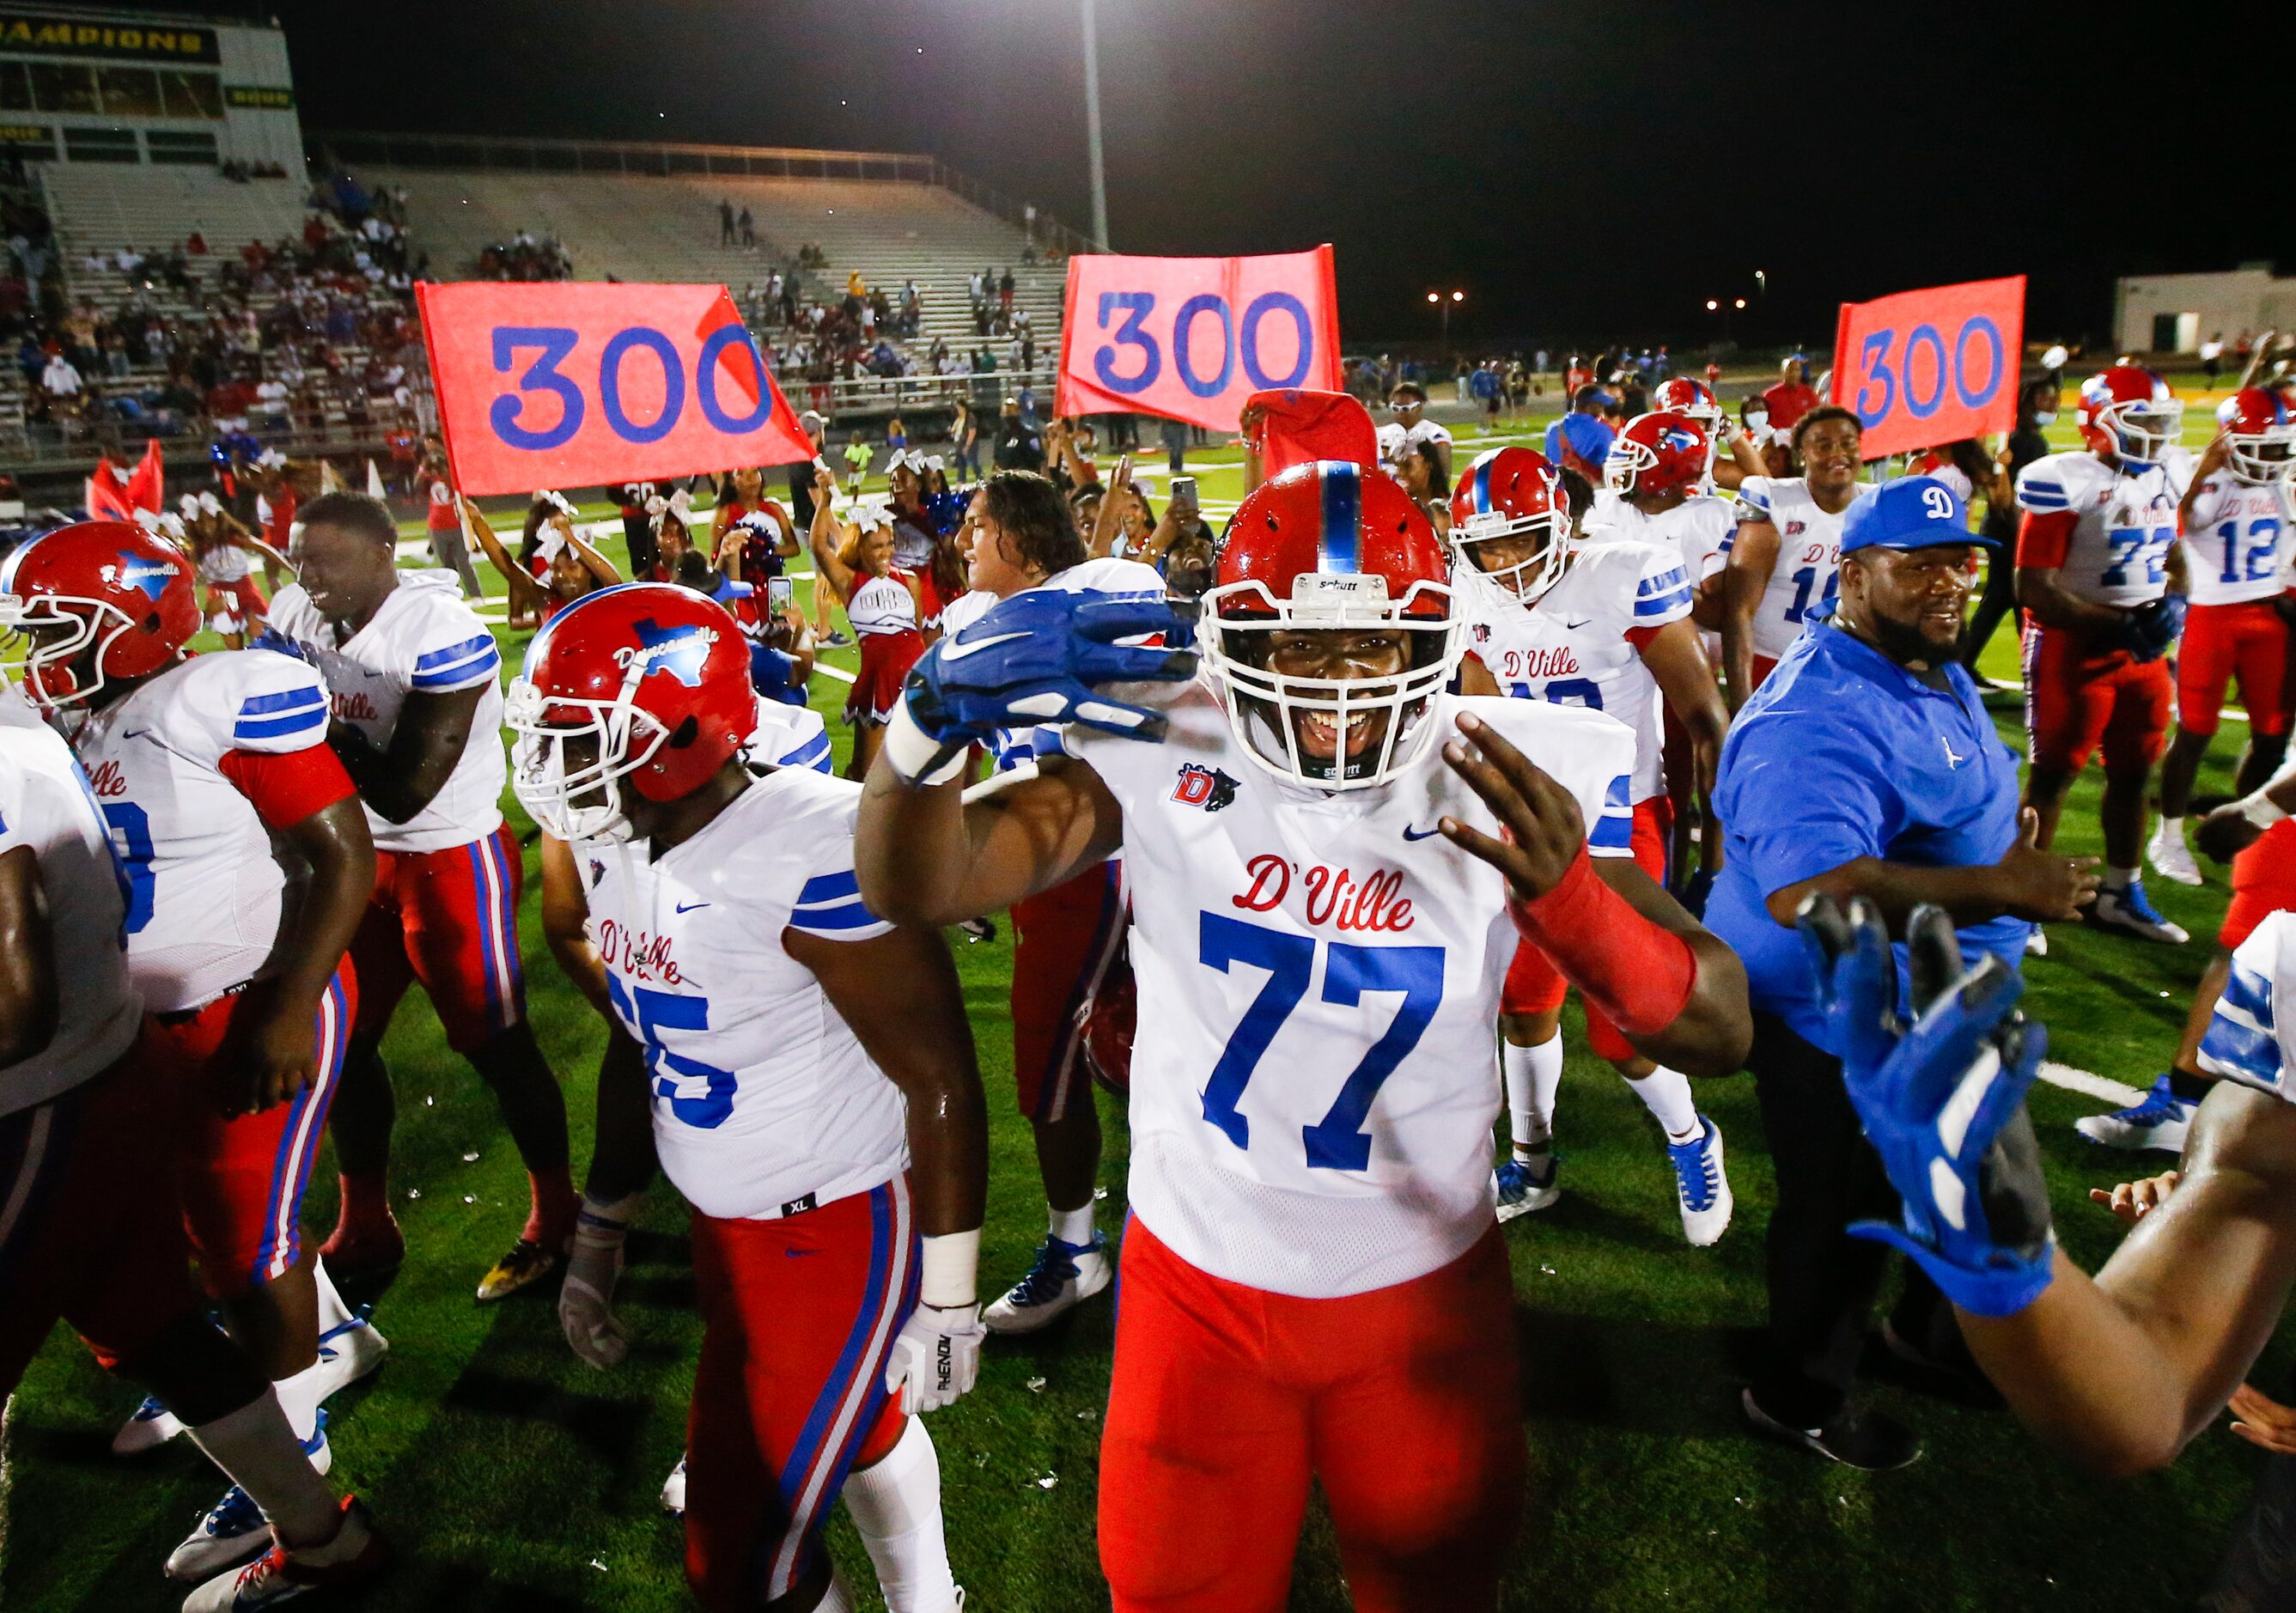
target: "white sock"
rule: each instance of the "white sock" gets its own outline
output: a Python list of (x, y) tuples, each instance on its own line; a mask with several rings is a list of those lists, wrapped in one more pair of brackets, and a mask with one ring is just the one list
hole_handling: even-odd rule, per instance
[(1551, 1137), (1553, 1119), (1563, 1064), (1562, 1046), (1559, 1034), (1535, 1046), (1524, 1048), (1501, 1039), (1501, 1059), (1513, 1142), (1517, 1152), (1526, 1154), (1544, 1150)]
[(2127, 869), (2108, 866), (2103, 872), (2102, 882), (2103, 888), (2109, 891), (2119, 891), (2126, 888), (2138, 878), (2139, 871), (2132, 868)]
[(1049, 1209), (1049, 1229), (1052, 1236), (1073, 1246), (1088, 1246), (1095, 1233), (1095, 1205), (1088, 1200), (1083, 1207), (1075, 1210)]
[(2183, 835), (2183, 816), (2169, 816), (2164, 814), (2158, 821), (2155, 838), (2164, 841), (2181, 841)]
[(337, 1500), (304, 1455), (275, 1392), (270, 1392), (228, 1415), (189, 1429), (192, 1437), (229, 1478), (244, 1490), (291, 1544), (332, 1539), (339, 1511)]
[(815, 1605), (813, 1613), (856, 1613), (849, 1589), (832, 1567), (832, 1580), (824, 1595)]
[(950, 1613), (956, 1606), (956, 1590), (948, 1560), (940, 1505), (940, 1477), (934, 1446), (921, 1418), (912, 1417), (895, 1447), (879, 1462), (849, 1475), (843, 1491), (844, 1502), (873, 1565), (890, 1613)]
[(1697, 1139), (1703, 1130), (1685, 1075), (1660, 1065), (1644, 1078), (1627, 1078), (1628, 1084), (1665, 1130), (1669, 1142), (1677, 1145)]
[(355, 1314), (340, 1296), (323, 1261), (315, 1257), (313, 1271), (317, 1300), (317, 1330), (323, 1337), (335, 1329), (354, 1320)]

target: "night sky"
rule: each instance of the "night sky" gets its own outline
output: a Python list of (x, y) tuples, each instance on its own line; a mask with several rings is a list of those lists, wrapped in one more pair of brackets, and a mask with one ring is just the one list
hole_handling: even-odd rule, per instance
[[(1742, 340), (1830, 345), (1836, 303), (1944, 281), (2027, 273), (2030, 337), (2105, 336), (2115, 274), (2296, 260), (2296, 211), (2286, 203), (2285, 94), (2267, 83), (2267, 35), (2233, 27), (2223, 10), (2016, 4), (1722, 4), (1677, 0), (1362, 3), (1348, 0), (1098, 0), (1112, 245), (1130, 252), (1229, 253), (1335, 243), (1347, 344), (1432, 334), (1428, 289), (1467, 291), (1455, 340), (1564, 347), (1616, 338), (1695, 348), (1720, 331), (1704, 299), (1755, 301), (1732, 331)], [(1080, 37), (1077, 0), (302, 0), (283, 8), (305, 127), (670, 139), (924, 151), (1088, 229)]]

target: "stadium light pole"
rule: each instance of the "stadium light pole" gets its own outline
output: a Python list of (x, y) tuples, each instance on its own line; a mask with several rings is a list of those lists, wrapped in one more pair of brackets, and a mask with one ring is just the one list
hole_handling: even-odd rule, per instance
[(1096, 40), (1095, 0), (1080, 0), (1085, 70), (1085, 86), (1095, 242), (1103, 252), (1110, 250)]

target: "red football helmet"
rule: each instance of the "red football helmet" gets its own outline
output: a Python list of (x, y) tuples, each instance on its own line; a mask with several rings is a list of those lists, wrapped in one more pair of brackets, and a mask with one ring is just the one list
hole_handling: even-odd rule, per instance
[(735, 619), (720, 605), (693, 590), (665, 584), (633, 583), (594, 591), (561, 610), (536, 635), (506, 699), (506, 723), (514, 734), (512, 786), (519, 799), (543, 829), (563, 840), (620, 837), (627, 829), (615, 781), (627, 774), (640, 797), (657, 803), (677, 799), (699, 789), (739, 751), (756, 726), (757, 708), (746, 642)]
[(1724, 413), (1710, 389), (1706, 384), (1688, 376), (1674, 376), (1658, 384), (1651, 395), (1653, 412), (1671, 412), (1687, 416), (1703, 426), (1710, 438), (1718, 435)]
[[(1453, 576), (1491, 584), (1528, 606), (1559, 583), (1567, 567), (1573, 544), (1568, 495), (1559, 472), (1543, 454), (1521, 446), (1505, 446), (1483, 452), (1461, 478), (1453, 494), (1451, 537), (1456, 554)], [(1516, 540), (1544, 533), (1544, 544), (1511, 566), (1482, 565), (1475, 546), (1496, 540)]]
[(53, 708), (86, 701), (109, 682), (145, 676), (172, 662), (201, 626), (192, 566), (181, 552), (129, 521), (94, 520), (65, 526), (20, 544), (0, 567), (0, 633), (16, 638), (4, 664), (19, 671), (27, 694), (37, 704)]
[(1689, 415), (1669, 411), (1641, 414), (1628, 423), (1613, 441), (1605, 463), (1605, 485), (1621, 494), (1662, 495), (1680, 487), (1695, 487), (1709, 471), (1710, 438), (1707, 430)]
[(2285, 391), (2252, 387), (2241, 389), (2222, 401), (2216, 417), (2226, 442), (2228, 463), (2238, 479), (2254, 484), (2288, 481), (2296, 471), (2296, 410)]
[(2113, 457), (2133, 470), (2155, 468), (2178, 439), (2184, 406), (2163, 381), (2149, 370), (2134, 364), (2116, 364), (2088, 379), (2080, 389), (2078, 420), (2083, 441), (2095, 453)]
[[(1463, 646), (1443, 548), (1425, 514), (1392, 477), (1349, 463), (1324, 460), (1294, 466), (1251, 492), (1234, 515), (1220, 554), (1216, 585), (1204, 596), (1200, 628), (1205, 662), (1243, 750), (1277, 776), (1324, 790), (1385, 783), (1418, 757), (1433, 736), (1426, 715), (1456, 669)], [(1332, 677), (1328, 658), (1309, 672), (1284, 670), (1275, 634), (1364, 634), (1399, 632), (1405, 651), (1399, 672)], [(1308, 754), (1302, 731), (1331, 749), (1328, 757)]]

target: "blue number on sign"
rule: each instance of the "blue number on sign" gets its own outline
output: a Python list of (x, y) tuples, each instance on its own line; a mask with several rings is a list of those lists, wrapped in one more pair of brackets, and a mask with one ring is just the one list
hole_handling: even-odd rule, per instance
[[(1181, 381), (1193, 395), (1201, 397), (1215, 397), (1226, 389), (1234, 368), (1234, 347), (1231, 312), (1225, 299), (1214, 294), (1199, 294), (1183, 303), (1176, 315), (1172, 337), (1173, 361)], [(1194, 372), (1190, 349), (1193, 325), (1199, 315), (1218, 314), (1221, 327), (1222, 355), (1218, 376), (1209, 381), (1201, 380)]]
[(1551, 703), (1579, 706), (1599, 711), (1603, 708), (1599, 685), (1594, 680), (1587, 678), (1550, 680), (1546, 685), (1543, 698)]
[[(1401, 993), (1403, 999), (1394, 1019), (1344, 1080), (1338, 1096), (1322, 1119), (1301, 1129), (1308, 1164), (1316, 1167), (1361, 1170), (1368, 1167), (1371, 1139), (1362, 1127), (1381, 1087), (1418, 1043), (1441, 1004), (1444, 950), (1434, 946), (1373, 947), (1334, 942), (1328, 950), (1322, 1000), (1339, 1007), (1356, 1007), (1366, 993)], [(1267, 971), (1267, 979), (1249, 1006), (1207, 1082), (1202, 1099), (1204, 1117), (1241, 1149), (1249, 1146), (1249, 1122), (1236, 1109), (1242, 1093), (1281, 1028), (1304, 998), (1313, 969), (1316, 941), (1205, 912), (1201, 914), (1201, 962), (1225, 973), (1237, 962)]]
[[(601, 357), (600, 389), (602, 408), (611, 429), (625, 441), (646, 445), (663, 438), (675, 428), (684, 406), (686, 384), (683, 366), (674, 344), (660, 332), (646, 327), (631, 327), (619, 332), (607, 342)], [(634, 348), (643, 348), (655, 354), (665, 374), (662, 412), (653, 422), (641, 426), (630, 421), (623, 408), (620, 394), (620, 373), (624, 358)]]
[[(1907, 337), (1901, 364), (1905, 382), (1905, 397), (1907, 412), (1917, 419), (1927, 419), (1935, 413), (1943, 401), (1948, 383), (1946, 351), (1941, 337), (1934, 326), (1925, 323), (1915, 327)], [(1933, 355), (1936, 385), (1926, 401), (1915, 397), (1914, 357), (1916, 347), (1924, 347)]]
[[(1816, 567), (1804, 567), (1792, 574), (1792, 580), (1795, 585), (1795, 599), (1784, 614), (1784, 620), (1789, 624), (1798, 625), (1804, 621), (1810, 606), (1810, 596), (1816, 586)], [(1828, 573), (1821, 600), (1821, 607), (1832, 604), (1837, 598), (1840, 577), (1838, 570)]]
[[(575, 383), (556, 369), (572, 351), (579, 338), (576, 330), (560, 327), (496, 327), (492, 333), (492, 361), (497, 372), (510, 372), (519, 348), (537, 348), (542, 354), (519, 378), (520, 395), (497, 397), (489, 407), (489, 422), (498, 438), (514, 448), (547, 451), (570, 440), (582, 424), (585, 410), (583, 397)], [(554, 426), (538, 431), (519, 424), (525, 407), (524, 394), (547, 392), (559, 397), (562, 419)]]
[(127, 934), (137, 933), (148, 925), (152, 917), (156, 878), (152, 866), (154, 852), (147, 812), (133, 802), (117, 801), (104, 804), (101, 809), (111, 832), (127, 887), (127, 908), (124, 929)]
[[(1882, 420), (1890, 412), (1896, 398), (1896, 380), (1887, 360), (1896, 332), (1885, 329), (1869, 333), (1863, 344), (1858, 360), (1859, 371), (1867, 377), (1857, 396), (1857, 409), (1863, 427), (1870, 428)], [(1879, 405), (1868, 405), (1867, 390), (1877, 383), (1882, 389)]]
[[(1991, 399), (1998, 389), (2003, 374), (2005, 349), (2001, 332), (1990, 318), (1980, 315), (1967, 320), (1957, 335), (1955, 354), (1955, 384), (1959, 401), (1964, 407), (1978, 408)], [(1969, 378), (1969, 346), (1972, 335), (1983, 335), (1989, 346), (1989, 365), (1982, 387), (1972, 387)]]
[[(1099, 329), (1106, 330), (1112, 315), (1120, 311), (1125, 315), (1111, 345), (1102, 347), (1094, 356), (1094, 372), (1103, 385), (1118, 393), (1130, 396), (1148, 389), (1160, 373), (1161, 354), (1154, 340), (1142, 330), (1142, 322), (1155, 307), (1155, 295), (1146, 292), (1103, 292), (1100, 298), (1097, 315)], [(1119, 373), (1113, 361), (1115, 344), (1139, 348), (1142, 356), (1139, 372), (1128, 377)]]
[[(707, 1030), (709, 1003), (705, 997), (658, 991), (642, 987), (627, 987), (611, 971), (607, 978), (611, 1000), (621, 1021), (643, 1042), (656, 1097), (668, 1102), (673, 1117), (682, 1123), (701, 1130), (720, 1126), (732, 1113), (735, 1073), (668, 1051), (660, 1039), (660, 1030)], [(702, 1085), (699, 1093), (693, 1089), (695, 1081)]]
[[(708, 422), (719, 432), (744, 435), (763, 426), (772, 412), (772, 388), (766, 383), (767, 368), (745, 326), (732, 323), (716, 330), (705, 340), (701, 351), (697, 381), (697, 400)], [(737, 418), (726, 413), (718, 396), (718, 368), (721, 356), (738, 343), (748, 352), (758, 383), (758, 395), (753, 411), (746, 418)]]
[[(1298, 298), (1278, 291), (1259, 295), (1248, 307), (1242, 320), (1239, 341), (1242, 367), (1256, 389), (1285, 389), (1300, 386), (1309, 373), (1314, 358), (1312, 325), (1307, 309)], [(1272, 312), (1282, 312), (1293, 319), (1298, 333), (1296, 364), (1288, 375), (1272, 378), (1264, 372), (1259, 355), (1259, 334), (1261, 320)]]
[(1341, 1007), (1357, 1007), (1365, 993), (1401, 993), (1404, 998), (1392, 1021), (1349, 1076), (1324, 1119), (1302, 1129), (1308, 1163), (1310, 1167), (1360, 1171), (1368, 1167), (1372, 1139), (1361, 1127), (1381, 1086), (1419, 1041), (1439, 1006), (1443, 993), (1444, 951), (1439, 946), (1374, 947), (1334, 942), (1328, 952), (1322, 1000)]

